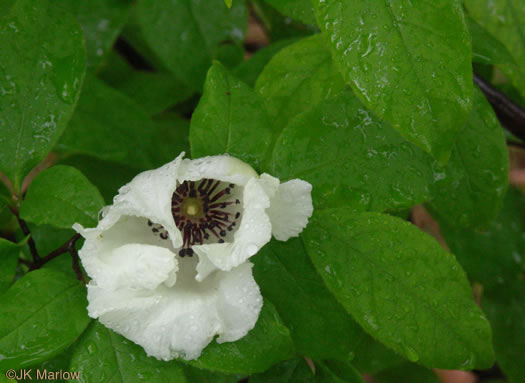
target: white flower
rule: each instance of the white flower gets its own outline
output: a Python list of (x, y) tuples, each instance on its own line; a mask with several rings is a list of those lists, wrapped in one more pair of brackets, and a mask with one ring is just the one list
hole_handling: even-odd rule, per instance
[(79, 255), (86, 271), (91, 278), (88, 288), (88, 311), (90, 316), (143, 347), (149, 355), (165, 360), (181, 357), (188, 359), (195, 359), (217, 334), (219, 343), (238, 340), (255, 326), (262, 304), (262, 297), (252, 275), (252, 264), (247, 260), (271, 239), (272, 234), (281, 241), (300, 234), (312, 213), (311, 185), (301, 180), (294, 180), (281, 184), (278, 179), (266, 174), (259, 175), (248, 165), (237, 159), (227, 156), (207, 157), (195, 160), (183, 159), (184, 152), (178, 158), (158, 169), (141, 173), (120, 189), (111, 206), (105, 208), (96, 228), (86, 229), (77, 224), (73, 227), (87, 239)]

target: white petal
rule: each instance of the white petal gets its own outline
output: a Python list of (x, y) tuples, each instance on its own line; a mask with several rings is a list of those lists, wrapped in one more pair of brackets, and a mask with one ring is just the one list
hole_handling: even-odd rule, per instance
[(198, 358), (204, 348), (217, 335), (220, 342), (239, 340), (255, 326), (262, 304), (262, 297), (252, 275), (252, 265), (248, 262), (228, 272), (216, 272), (201, 283), (197, 282), (189, 270), (195, 267), (193, 259), (184, 259), (180, 264), (182, 278), (178, 279), (173, 289), (162, 285), (153, 292), (126, 290), (108, 291), (92, 284), (88, 285), (89, 315), (95, 318), (99, 317), (100, 322), (143, 347), (149, 355), (165, 360), (170, 360), (176, 357), (182, 357), (188, 360)]
[(196, 278), (201, 281), (206, 277), (205, 273), (200, 272), (206, 270), (210, 273), (210, 262), (217, 268), (221, 270), (226, 271), (243, 263), (250, 257), (257, 253), (271, 238), (271, 231), (272, 229), (269, 217), (266, 213), (266, 209), (270, 206), (270, 199), (263, 186), (263, 183), (257, 178), (252, 178), (246, 185), (244, 189), (243, 200), (243, 211), (239, 229), (235, 232), (233, 242), (220, 244), (208, 244), (193, 246), (193, 249), (203, 264), (198, 266), (199, 273)]
[[(154, 275), (146, 275), (142, 278), (151, 278), (150, 283), (156, 283), (157, 279), (162, 277), (159, 283), (165, 282), (168, 286), (175, 283), (175, 276), (177, 269), (176, 252), (170, 242), (152, 234), (147, 224), (147, 219), (131, 216), (121, 216), (119, 220), (107, 230), (95, 229), (84, 229), (79, 225), (75, 225), (75, 229), (87, 239), (79, 252), (81, 261), (88, 274), (98, 285), (107, 289), (113, 289), (126, 284), (130, 287), (141, 288), (154, 288), (145, 281), (141, 283), (133, 274), (150, 269)], [(160, 275), (155, 272), (156, 268), (161, 268)]]
[(114, 203), (105, 211), (104, 216), (97, 227), (102, 230), (106, 230), (115, 224), (122, 215), (145, 217), (149, 219), (154, 223), (162, 225), (168, 232), (174, 247), (180, 247), (182, 244), (182, 237), (180, 232), (175, 226), (171, 210), (172, 195), (176, 188), (179, 169), (183, 160), (184, 153), (181, 153), (175, 160), (157, 169), (143, 172), (138, 175), (129, 183), (119, 189), (119, 193), (114, 199)]
[(279, 185), (278, 189), (271, 199), (270, 206), (267, 212), (270, 218), (273, 236), (278, 240), (285, 241), (292, 237), (298, 236), (301, 231), (305, 228), (312, 214), (313, 210), (311, 195), (312, 186), (307, 182), (298, 179), (294, 179)]
[(244, 162), (236, 158), (224, 155), (218, 156), (209, 156), (193, 160), (183, 159), (178, 175), (178, 179), (181, 183), (186, 180), (195, 181), (205, 178), (218, 180), (220, 181), (233, 183), (242, 186), (246, 185), (250, 179), (258, 176), (254, 169)]

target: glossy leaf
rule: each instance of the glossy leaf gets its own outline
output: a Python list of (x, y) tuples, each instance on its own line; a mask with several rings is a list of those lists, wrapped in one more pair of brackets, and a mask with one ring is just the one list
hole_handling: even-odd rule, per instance
[(98, 219), (98, 213), (104, 205), (104, 200), (97, 189), (79, 170), (68, 166), (58, 165), (44, 171), (33, 180), (19, 213), (23, 219), (39, 225), (46, 224), (65, 229), (71, 228), (74, 223), (79, 223), (88, 227), (96, 226)]
[(497, 215), (502, 203), (508, 183), (509, 156), (502, 127), (499, 122), (491, 107), (480, 90), (476, 89), (474, 96), (474, 106), (468, 121), (464, 128), (458, 135), (449, 163), (442, 169), (436, 168), (436, 182), (432, 185), (431, 190), (434, 197), (429, 203), (430, 207), (441, 216), (450, 224), (457, 227), (470, 227), (488, 224)]
[(268, 63), (256, 82), (256, 89), (262, 97), (272, 119), (272, 128), (276, 135), (297, 115), (312, 108), (331, 95), (337, 94), (346, 86), (342, 77), (336, 68), (329, 51), (325, 46), (324, 38), (320, 35), (316, 35), (301, 40), (283, 49)]
[(253, 258), (254, 265), (254, 276), (261, 289), (264, 296), (270, 299), (277, 309), (285, 324), (289, 328), (298, 353), (316, 359), (351, 359), (357, 346), (366, 335), (325, 287), (323, 281), (317, 273), (306, 253), (300, 239), (292, 239), (286, 242), (273, 241), (268, 244)]
[(525, 68), (522, 66), (525, 61), (525, 2), (518, 0), (465, 0), (464, 3), (466, 8), (475, 21), (477, 22), (499, 40), (508, 49), (514, 60), (519, 65), (502, 65), (498, 67), (511, 79), (515, 87), (520, 90), (522, 96), (525, 96)]
[(199, 369), (188, 365), (184, 365), (184, 373), (189, 383), (194, 383), (192, 382), (201, 383), (238, 383), (243, 377), (243, 375), (239, 375), (225, 374), (220, 373), (203, 369)]
[(193, 158), (203, 157), (209, 155), (229, 154), (242, 160), (257, 168), (264, 159), (271, 140), (270, 121), (258, 95), (247, 85), (232, 76), (226, 68), (216, 62), (209, 71), (204, 88), (204, 93), (192, 117), (190, 132), (190, 140)]
[(189, 362), (194, 366), (210, 370), (234, 374), (249, 374), (264, 371), (277, 362), (291, 358), (294, 350), (289, 330), (284, 325), (275, 308), (269, 301), (265, 300), (256, 325), (246, 336), (235, 342), (228, 342), (220, 344), (213, 342), (205, 348), (199, 359)]
[(20, 279), (4, 294), (0, 298), (0, 369), (4, 371), (9, 368), (17, 369), (30, 366), (53, 357), (71, 345), (84, 330), (90, 321), (86, 309), (87, 304), (85, 286), (72, 275), (68, 275), (57, 271), (43, 269), (30, 272)]
[(244, 34), (247, 24), (247, 13), (243, 0), (235, 1), (230, 9), (224, 6), (224, 0), (210, 0), (205, 2), (196, 0), (139, 0), (137, 6), (138, 19), (144, 37), (153, 51), (161, 60), (165, 67), (173, 73), (178, 79), (197, 91), (201, 89), (207, 71), (221, 44), (240, 43), (244, 38)]
[(98, 321), (94, 321), (72, 350), (72, 358), (69, 371), (76, 371), (80, 372), (79, 382), (104, 382), (119, 383), (142, 382), (160, 382), (187, 383), (181, 366), (175, 362), (166, 363), (147, 356), (143, 349), (139, 346), (103, 326)]
[(525, 241), (525, 218), (523, 214), (525, 210), (525, 198), (518, 190), (510, 188), (507, 193), (503, 206), (498, 217), (486, 227), (477, 230), (471, 229), (460, 230), (443, 222), (440, 222), (440, 229), (448, 245), (459, 261), (472, 282), (481, 283), (485, 290), (490, 290), (508, 285), (512, 285), (520, 279), (523, 272)]
[(356, 347), (355, 357), (351, 360), (352, 364), (362, 373), (375, 374), (379, 372), (396, 366), (406, 362), (406, 359), (401, 356), (374, 339), (371, 336), (367, 335)]
[(490, 321), (494, 334), (494, 347), (498, 364), (506, 375), (510, 383), (519, 383), (525, 381), (525, 371), (522, 366), (525, 355), (525, 286), (522, 280), (521, 285), (516, 290), (509, 294), (508, 289), (506, 292), (509, 296), (504, 300), (491, 297), (484, 297), (482, 303), (482, 307)]
[(85, 66), (85, 53), (83, 42), (82, 31), (72, 16), (50, 7), (48, 1), (18, 0), (0, 20), (0, 50), (2, 54), (2, 61), (0, 65), (0, 92), (2, 99), (0, 106), (0, 168), (11, 180), (18, 191), (25, 175), (46, 156), (64, 129), (74, 108), (84, 76)]
[(488, 65), (502, 64), (515, 65), (514, 60), (506, 47), (473, 19), (467, 16), (467, 20), (472, 37), (472, 46), (473, 62)]
[(299, 20), (307, 24), (311, 24), (315, 25), (316, 23), (315, 15), (314, 15), (312, 3), (310, 0), (264, 0), (271, 5), (281, 13), (294, 19)]
[(329, 43), (333, 56), (345, 79), (368, 108), (381, 118), (385, 119), (408, 140), (430, 153), (441, 162), (447, 161), (457, 134), (466, 120), (471, 107), (473, 86), (472, 78), (470, 34), (464, 18), (461, 3), (456, 0), (387, 2), (379, 0), (338, 0), (334, 1), (314, 0), (318, 22)]
[(81, 26), (84, 33), (87, 53), (87, 65), (89, 69), (95, 70), (99, 67), (101, 62), (111, 49), (121, 29), (126, 21), (133, 2), (132, 0), (107, 0), (87, 1), (53, 0), (54, 5), (60, 6), (64, 8), (75, 16)]
[(433, 368), (461, 369), (484, 368), (490, 367), (494, 361), (489, 324), (473, 300), (470, 287), (464, 273), (454, 257), (441, 248), (437, 242), (411, 224), (391, 216), (375, 213), (353, 213), (348, 209), (334, 209), (315, 212), (304, 234), (306, 249), (327, 286), (344, 307), (364, 329), (377, 339), (414, 362)]
[(407, 142), (392, 128), (386, 122), (381, 122), (370, 113), (350, 91), (344, 91), (338, 95), (329, 99), (294, 119), (284, 130), (278, 139), (273, 152), (269, 173), (283, 180), (298, 178), (304, 179), (313, 185), (313, 201), (316, 208), (347, 206), (355, 210), (383, 211), (389, 209), (399, 209), (412, 206), (427, 199), (429, 195), (428, 185), (433, 181), (432, 161), (429, 156), (414, 145)]
[(152, 156), (155, 150), (155, 140), (154, 125), (150, 117), (132, 100), (93, 77), (88, 77), (76, 110), (68, 127), (56, 148), (59, 151), (70, 154), (80, 154), (89, 155), (104, 160), (120, 163), (138, 169), (152, 168), (153, 164)]
[(20, 251), (20, 244), (14, 243), (5, 239), (0, 238), (0, 294), (7, 290), (14, 280), (16, 269), (17, 264)]

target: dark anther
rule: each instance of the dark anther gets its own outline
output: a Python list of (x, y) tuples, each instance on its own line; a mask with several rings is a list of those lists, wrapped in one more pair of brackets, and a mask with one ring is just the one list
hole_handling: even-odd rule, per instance
[(236, 199), (235, 202), (236, 204), (240, 204), (240, 200), (238, 199)]
[(229, 184), (229, 188), (233, 188), (236, 186), (233, 184)]
[(152, 221), (148, 219), (148, 223), (147, 221), (148, 225), (148, 226), (152, 226), (154, 224), (151, 222)]
[(225, 191), (225, 193), (229, 195), (231, 192), (230, 188), (226, 188)]
[(226, 236), (226, 231), (225, 230), (221, 230), (220, 233), (220, 234), (222, 237)]
[(152, 232), (156, 233), (160, 231), (159, 230), (158, 228), (154, 228), (153, 227)]
[(221, 240), (220, 238), (218, 242), (220, 243), (224, 243), (224, 241), (221, 237)]
[(240, 216), (240, 212), (237, 212), (235, 215), (235, 219), (238, 219)]
[(168, 239), (168, 233), (166, 232), (162, 232), (160, 235), (160, 237), (164, 240)]

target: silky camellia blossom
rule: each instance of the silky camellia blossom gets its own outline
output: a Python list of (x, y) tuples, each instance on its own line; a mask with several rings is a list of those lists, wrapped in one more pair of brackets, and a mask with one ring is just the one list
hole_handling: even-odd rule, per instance
[(252, 275), (252, 264), (247, 260), (271, 239), (271, 234), (280, 241), (296, 236), (302, 231), (312, 213), (311, 184), (300, 180), (292, 180), (281, 184), (278, 179), (266, 174), (259, 175), (246, 163), (227, 155), (201, 158), (195, 160), (183, 159), (183, 152), (178, 158), (158, 169), (141, 173), (120, 189), (112, 205), (104, 208), (96, 228), (85, 229), (77, 223), (73, 226), (86, 240), (79, 254), (83, 265), (91, 280), (88, 286), (88, 312), (90, 316), (143, 347), (149, 355), (165, 360), (176, 358), (195, 359), (217, 334), (219, 343), (238, 340), (254, 327), (262, 306), (262, 297)]

